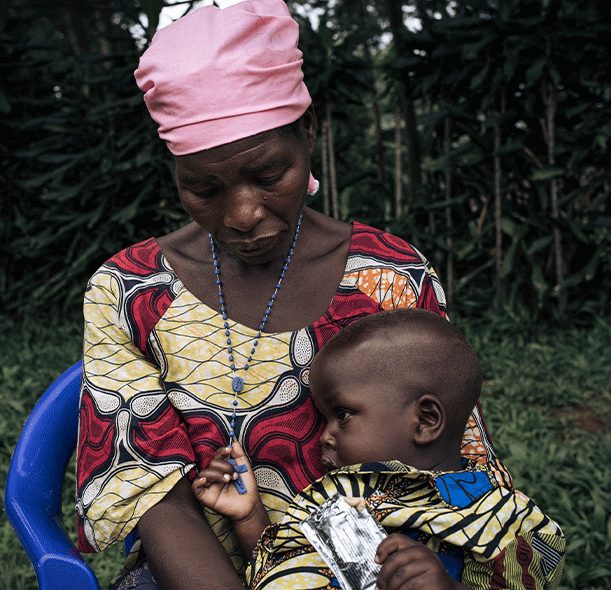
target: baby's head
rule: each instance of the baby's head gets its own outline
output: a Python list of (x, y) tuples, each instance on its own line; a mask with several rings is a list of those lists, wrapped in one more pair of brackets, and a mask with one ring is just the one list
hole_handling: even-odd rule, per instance
[(384, 312), (367, 317), (349, 326), (330, 340), (316, 356), (310, 371), (310, 387), (314, 401), (326, 419), (327, 425), (321, 437), (324, 464), (327, 469), (351, 464), (395, 459), (420, 469), (460, 470), (460, 444), (468, 417), (481, 392), (481, 368), (475, 352), (458, 329), (440, 316), (418, 308)]

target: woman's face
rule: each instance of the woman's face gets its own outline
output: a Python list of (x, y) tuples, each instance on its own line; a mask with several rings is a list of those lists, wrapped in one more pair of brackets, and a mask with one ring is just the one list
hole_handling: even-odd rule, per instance
[(315, 135), (315, 117), (309, 109), (294, 128), (276, 129), (197, 153), (176, 157), (176, 182), (182, 205), (195, 222), (213, 235), (220, 249), (247, 264), (263, 264), (285, 257), (304, 203), (310, 171), (310, 153), (313, 147)]

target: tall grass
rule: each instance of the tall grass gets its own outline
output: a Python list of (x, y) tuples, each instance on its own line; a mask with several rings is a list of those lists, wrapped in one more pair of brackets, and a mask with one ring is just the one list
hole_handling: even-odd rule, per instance
[[(611, 368), (608, 351), (611, 346), (611, 322), (602, 319), (590, 327), (533, 331), (523, 317), (515, 316), (497, 320), (490, 319), (466, 323), (454, 318), (470, 337), (481, 357), (485, 375), (483, 402), (484, 412), (497, 449), (513, 473), (516, 486), (535, 498), (542, 508), (561, 524), (567, 538), (567, 564), (561, 586), (563, 590), (605, 590), (611, 586), (611, 567), (605, 557), (611, 553), (608, 505), (610, 494), (611, 438), (610, 434)], [(0, 319), (3, 337), (0, 343), (0, 441), (2, 489), (11, 453), (25, 418), (41, 392), (62, 370), (79, 358), (81, 325), (78, 319), (49, 324), (30, 319), (18, 325), (7, 319)], [(34, 573), (3, 513), (0, 519), (0, 587), (21, 590), (37, 588)], [(122, 557), (121, 546), (102, 554), (87, 558), (104, 588), (120, 568)], [(66, 527), (74, 539), (73, 501), (74, 477), (72, 467), (66, 479), (63, 502)]]

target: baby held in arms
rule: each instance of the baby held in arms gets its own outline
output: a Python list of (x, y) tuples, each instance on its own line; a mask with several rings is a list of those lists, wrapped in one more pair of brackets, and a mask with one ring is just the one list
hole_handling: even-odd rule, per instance
[[(315, 358), (310, 371), (311, 395), (327, 423), (320, 437), (323, 464), (329, 473), (296, 496), (281, 522), (272, 526), (258, 493), (256, 479), (250, 464), (239, 443), (219, 449), (211, 462), (193, 482), (192, 489), (202, 505), (230, 518), (244, 557), (251, 560), (246, 576), (249, 588), (312, 588), (339, 587), (330, 569), (305, 538), (298, 524), (333, 494), (364, 498), (368, 507), (390, 535), (379, 544), (375, 559), (381, 566), (376, 588), (387, 590), (405, 588), (426, 590), (511, 588), (553, 589), (558, 585), (563, 566), (565, 542), (561, 529), (526, 496), (501, 481), (491, 465), (463, 459), (460, 448), (467, 421), (481, 391), (481, 369), (474, 350), (456, 327), (434, 313), (414, 308), (373, 314), (350, 325), (325, 345)], [(247, 490), (242, 495), (234, 484), (238, 476)], [(239, 474), (228, 460), (248, 468)]]

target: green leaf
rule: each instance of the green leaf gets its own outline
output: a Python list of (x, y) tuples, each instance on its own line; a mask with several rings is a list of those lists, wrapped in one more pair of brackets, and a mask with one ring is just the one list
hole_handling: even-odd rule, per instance
[(549, 286), (544, 277), (543, 269), (538, 265), (533, 265), (531, 272), (531, 282), (537, 294), (539, 301), (542, 299), (543, 295), (547, 293), (549, 289)]
[(546, 63), (544, 59), (540, 59), (530, 66), (527, 70), (525, 76), (525, 84), (526, 88), (530, 88), (537, 84), (542, 77)]
[(530, 257), (540, 251), (545, 249), (552, 243), (553, 237), (550, 235), (544, 236), (537, 239), (526, 249), (526, 254)]
[(565, 174), (564, 168), (556, 167), (544, 167), (535, 170), (532, 175), (532, 179), (535, 181), (545, 181), (562, 176)]

